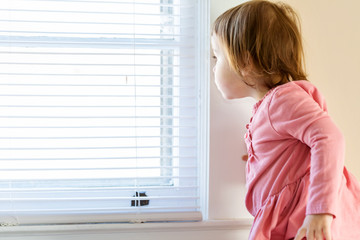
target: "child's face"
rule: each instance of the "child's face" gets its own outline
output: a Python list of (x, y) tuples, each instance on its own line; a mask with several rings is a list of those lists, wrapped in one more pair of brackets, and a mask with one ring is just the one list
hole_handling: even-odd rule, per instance
[(229, 99), (242, 98), (252, 96), (254, 89), (243, 82), (243, 78), (232, 69), (229, 64), (226, 56), (223, 50), (219, 40), (216, 34), (212, 34), (211, 41), (212, 46), (216, 62), (213, 70), (215, 78), (215, 83), (217, 87), (222, 94), (225, 99)]

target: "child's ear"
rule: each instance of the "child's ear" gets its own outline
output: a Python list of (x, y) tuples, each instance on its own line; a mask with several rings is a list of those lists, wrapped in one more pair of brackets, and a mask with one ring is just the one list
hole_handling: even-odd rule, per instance
[(249, 51), (246, 51), (244, 59), (244, 65), (245, 67), (252, 64), (253, 62), (251, 55)]
[(250, 53), (248, 52), (247, 52), (244, 59), (243, 67), (241, 69), (241, 74), (244, 76), (250, 76), (255, 74), (258, 72), (256, 68)]

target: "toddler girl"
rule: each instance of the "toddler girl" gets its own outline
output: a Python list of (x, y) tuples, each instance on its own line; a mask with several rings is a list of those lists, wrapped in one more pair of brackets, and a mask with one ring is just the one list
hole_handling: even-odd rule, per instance
[(223, 97), (228, 99), (252, 97), (258, 100), (253, 109), (253, 116), (247, 126), (247, 133), (245, 137), (248, 149), (246, 206), (250, 213), (255, 217), (249, 239), (259, 240), (266, 239), (291, 239), (300, 240), (304, 238), (311, 240), (360, 240), (360, 183), (344, 168), (344, 137), (328, 115), (325, 100), (313, 84), (307, 81), (303, 66), (303, 52), (297, 17), (293, 10), (286, 4), (258, 0), (246, 2), (223, 13), (214, 23), (211, 40), (216, 62), (214, 69), (215, 82)]

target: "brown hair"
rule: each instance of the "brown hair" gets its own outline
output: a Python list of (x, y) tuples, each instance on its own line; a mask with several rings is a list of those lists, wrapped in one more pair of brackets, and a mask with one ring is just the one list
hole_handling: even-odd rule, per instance
[(303, 60), (304, 56), (300, 31), (300, 26), (298, 17), (291, 7), (283, 3), (274, 3), (262, 0), (255, 0), (246, 2), (228, 10), (218, 17), (214, 23), (212, 32), (215, 33), (224, 49), (230, 65), (238, 74), (242, 75), (241, 70), (248, 64), (250, 59), (256, 70), (257, 74), (264, 77), (264, 85), (270, 88), (295, 80), (306, 80), (306, 74), (304, 70), (304, 64)]

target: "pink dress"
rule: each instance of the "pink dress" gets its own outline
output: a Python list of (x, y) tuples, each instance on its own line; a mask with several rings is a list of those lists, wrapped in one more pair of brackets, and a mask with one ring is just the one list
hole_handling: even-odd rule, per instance
[(247, 174), (247, 185), (246, 206), (250, 213), (255, 217), (249, 239), (254, 240), (261, 240), (265, 239), (278, 240), (293, 239), (307, 214), (329, 213), (333, 215), (332, 234), (333, 240), (360, 240), (360, 183), (344, 168), (344, 139), (342, 134), (328, 115), (324, 99), (313, 85), (307, 81), (293, 81), (270, 90), (254, 107), (253, 116), (247, 126), (248, 130), (245, 137), (248, 149)]

